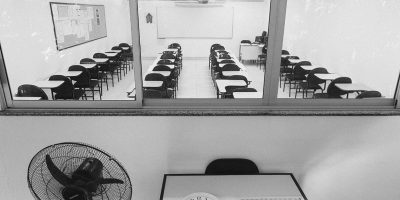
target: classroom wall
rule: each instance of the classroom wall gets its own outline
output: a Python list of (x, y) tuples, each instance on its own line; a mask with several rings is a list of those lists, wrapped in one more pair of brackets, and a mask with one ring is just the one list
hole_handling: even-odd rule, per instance
[(400, 27), (397, 22), (400, 17), (400, 1), (372, 0), (332, 0), (328, 1), (312, 0), (288, 0), (284, 43), (283, 47), (289, 50), (291, 54), (300, 56), (300, 58), (309, 60), (316, 66), (326, 67), (330, 72), (337, 73), (346, 76), (351, 77), (353, 81), (363, 83), (374, 89), (379, 91), (388, 98), (392, 98), (394, 94), (399, 68), (397, 60), (400, 49)]
[[(7, 0), (2, 0), (0, 8), (0, 40), (4, 55), (5, 62), (12, 91), (15, 95), (18, 86), (22, 84), (32, 83), (38, 80), (43, 80), (57, 72), (66, 71), (70, 65), (78, 64), (80, 60), (85, 57), (90, 57), (97, 52), (104, 52), (108, 50), (122, 42), (131, 43), (131, 31), (129, 8), (129, 0), (81, 0), (79, 3), (86, 4), (96, 4), (105, 5), (107, 25), (107, 37), (61, 51), (57, 51), (50, 8), (49, 4), (50, 0)], [(51, 0), (53, 2), (78, 3), (77, 0)]]
[(86, 142), (100, 147), (115, 156), (126, 168), (131, 178), (133, 187), (133, 199), (148, 200), (159, 200), (163, 173), (203, 173), (208, 163), (215, 158), (224, 157), (246, 157), (256, 162), (262, 172), (293, 172), (309, 200), (355, 200), (398, 199), (399, 195), (400, 175), (398, 171), (400, 166), (399, 147), (400, 136), (397, 131), (400, 127), (399, 117), (295, 117), (273, 116), (235, 117), (83, 117), (4, 117), (0, 118), (0, 199), (14, 200), (33, 199), (29, 191), (26, 180), (26, 171), (31, 158), (40, 150), (50, 144), (69, 141)]
[[(159, 39), (157, 37), (157, 15), (156, 8), (167, 6), (175, 7), (175, 3), (166, 1), (138, 1), (141, 39), (142, 58), (153, 58), (170, 44), (174, 42), (180, 43), (182, 47), (184, 57), (189, 58), (209, 57), (209, 50), (212, 44), (219, 43), (223, 45), (237, 55), (239, 55), (239, 45), (241, 40), (249, 40), (254, 41), (255, 36), (261, 35), (263, 30), (268, 30), (269, 10), (270, 1), (268, 0), (262, 2), (225, 2), (225, 6), (234, 8), (233, 31), (233, 38), (229, 39), (201, 39), (181, 38)], [(149, 12), (153, 17), (153, 24), (146, 23), (146, 16)], [(181, 20), (185, 20), (185, 16), (182, 16)]]

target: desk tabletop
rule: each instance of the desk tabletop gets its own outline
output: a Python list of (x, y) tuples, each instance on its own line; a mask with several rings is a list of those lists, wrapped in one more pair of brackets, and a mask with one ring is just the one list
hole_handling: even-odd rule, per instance
[[(108, 52), (121, 53), (123, 51), (119, 50), (109, 50), (111, 51), (106, 51)], [(129, 48), (126, 49), (122, 48), (124, 50), (128, 50)]]
[(105, 63), (110, 59), (107, 58), (91, 58), (97, 63)]
[(222, 71), (222, 75), (225, 76), (230, 76), (239, 75), (244, 76), (248, 79), (249, 79), (248, 76), (247, 72), (243, 71)]
[(310, 71), (316, 68), (315, 66), (309, 65), (302, 65), (301, 68), (307, 71)]
[(171, 71), (151, 71), (148, 73), (157, 73), (162, 75), (166, 77), (170, 76), (171, 75)]
[(275, 198), (277, 200), (285, 199), (288, 200), (305, 200), (307, 199), (292, 174), (259, 174), (257, 175), (165, 175), (164, 178), (160, 200), (183, 200), (183, 198), (190, 194), (200, 192), (205, 192), (214, 195), (220, 200), (237, 200), (258, 199), (267, 200)]
[(323, 80), (333, 80), (340, 77), (339, 75), (334, 73), (326, 74), (321, 74), (318, 73), (314, 74), (315, 76)]
[(86, 68), (86, 69), (90, 69), (95, 67), (96, 66), (98, 65), (96, 64), (78, 64), (80, 65)]
[(107, 52), (103, 54), (107, 55), (109, 57), (114, 57), (118, 55), (118, 53), (116, 52)]
[(35, 86), (45, 89), (50, 89), (58, 87), (65, 82), (63, 81), (54, 81), (48, 80), (44, 80), (42, 81), (38, 81), (33, 84), (33, 85), (37, 85)]
[(124, 50), (129, 50), (130, 47), (120, 47)]
[(244, 99), (248, 98), (252, 99), (257, 98), (262, 98), (263, 96), (262, 92), (233, 92), (233, 95), (234, 99)]
[(347, 83), (349, 84), (341, 83), (337, 83), (334, 85), (340, 89), (340, 90), (350, 92), (354, 92), (367, 91), (372, 90), (371, 88), (361, 83)]
[(69, 77), (75, 77), (80, 75), (81, 73), (82, 75), (82, 71), (64, 71), (66, 72), (61, 72), (56, 74), (61, 75)]
[(163, 85), (163, 81), (143, 81), (143, 87), (146, 88), (158, 88), (162, 86)]

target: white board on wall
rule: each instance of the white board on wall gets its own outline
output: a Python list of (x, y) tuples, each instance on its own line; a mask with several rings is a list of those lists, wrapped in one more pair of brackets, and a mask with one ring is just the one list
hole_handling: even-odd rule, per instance
[(233, 7), (182, 7), (176, 6), (174, 7), (157, 7), (157, 22), (158, 33), (157, 31), (158, 38), (233, 38), (233, 25), (234, 11)]

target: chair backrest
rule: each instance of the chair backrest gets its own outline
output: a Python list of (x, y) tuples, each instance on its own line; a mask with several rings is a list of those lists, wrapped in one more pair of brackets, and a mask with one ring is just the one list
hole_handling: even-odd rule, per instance
[(319, 78), (314, 74), (327, 74), (328, 72), (329, 71), (325, 68), (321, 68), (320, 66), (320, 68), (316, 68), (312, 70), (308, 73), (307, 80), (308, 83), (315, 84), (321, 84), (325, 82), (326, 81)]
[(165, 78), (162, 74), (156, 73), (150, 73), (145, 76), (145, 81), (164, 81), (165, 83)]
[(224, 79), (231, 80), (242, 80), (246, 82), (247, 85), (248, 81), (248, 80), (245, 76), (241, 75), (231, 75), (233, 76), (229, 76)]
[(168, 44), (168, 48), (176, 48), (180, 50), (181, 50), (181, 45), (178, 43), (173, 43), (169, 45)]
[(118, 46), (115, 46), (110, 49), (112, 50), (118, 50), (123, 51), (122, 47)]
[(221, 69), (221, 71), (240, 71), (240, 67), (239, 67), (235, 64), (228, 64), (224, 65)]
[(65, 99), (74, 99), (74, 95), (73, 93), (74, 87), (70, 79), (62, 75), (54, 75), (50, 77), (49, 80), (54, 80), (63, 81), (65, 82), (58, 87), (50, 89), (53, 92), (57, 94), (61, 94), (64, 98)]
[(231, 59), (231, 56), (227, 54), (220, 54), (219, 57), (221, 59)]
[(95, 60), (94, 60), (90, 58), (84, 58), (80, 60), (80, 64), (90, 64), (95, 63)]
[(120, 42), (119, 47), (130, 47), (130, 45), (126, 43), (121, 43)]
[(169, 71), (173, 70), (169, 67), (164, 65), (158, 65), (154, 67), (153, 70), (154, 71)]
[(84, 68), (83, 66), (77, 65), (73, 65), (69, 67), (68, 71), (79, 71), (83, 72), (79, 75), (75, 77), (71, 77), (71, 79), (77, 82), (76, 85), (88, 85), (90, 84), (91, 74), (88, 69)]
[(237, 175), (254, 174), (258, 174), (259, 172), (257, 165), (252, 161), (247, 159), (237, 158), (222, 158), (224, 159), (219, 159), (215, 160), (208, 164), (208, 165), (205, 171), (205, 174), (210, 175)]
[(212, 53), (215, 49), (217, 47), (222, 47), (223, 49), (221, 50), (225, 50), (222, 45), (218, 44), (214, 44), (212, 45), (211, 45), (210, 49), (210, 53)]
[(156, 63), (159, 64), (174, 64), (174, 62), (167, 59), (163, 59), (165, 60), (160, 60)]
[(251, 41), (249, 40), (242, 40), (241, 43), (247, 44), (251, 44)]
[(334, 85), (337, 83), (352, 83), (352, 82), (351, 78), (347, 77), (340, 77), (330, 81), (332, 82), (328, 85), (327, 92), (330, 96), (340, 98), (341, 95), (347, 94), (347, 93), (341, 90), (337, 87)]
[(146, 89), (144, 90), (143, 91), (143, 98), (161, 98), (163, 97), (162, 92), (163, 91), (151, 89)]
[(256, 92), (258, 91), (254, 88), (237, 88), (232, 91), (234, 92)]
[(262, 49), (262, 54), (267, 54), (267, 45), (264, 45)]
[(263, 31), (261, 36), (265, 37), (266, 35), (267, 37), (267, 31)]
[(34, 85), (26, 84), (19, 86), (17, 92), (17, 96), (20, 97), (41, 97), (41, 100), (48, 100), (48, 98), (45, 92), (40, 88)]
[(93, 56), (93, 58), (108, 58), (108, 56), (106, 54), (102, 53), (95, 53)]
[(364, 92), (363, 92), (356, 97), (356, 99), (372, 98), (378, 98), (382, 97), (382, 94), (378, 91), (366, 91)]
[(175, 59), (176, 57), (172, 54), (163, 54), (161, 57), (161, 59)]
[(224, 64), (231, 63), (235, 63), (235, 61), (228, 59), (224, 60), (223, 60), (219, 63)]
[(217, 45), (213, 47), (212, 46), (211, 51), (221, 50), (225, 50), (225, 47), (221, 45)]
[(282, 50), (282, 53), (280, 54), (285, 55), (290, 55), (290, 53), (286, 50)]

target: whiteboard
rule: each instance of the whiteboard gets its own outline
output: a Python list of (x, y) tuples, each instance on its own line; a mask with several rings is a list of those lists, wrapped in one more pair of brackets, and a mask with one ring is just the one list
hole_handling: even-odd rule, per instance
[(233, 7), (157, 7), (157, 32), (158, 38), (233, 38), (233, 23), (234, 11)]
[(58, 50), (62, 50), (68, 48), (92, 41), (98, 39), (103, 38), (107, 36), (106, 22), (105, 15), (105, 7), (102, 5), (74, 4), (68, 3), (60, 3), (50, 2), (51, 11), (56, 41), (56, 45)]

